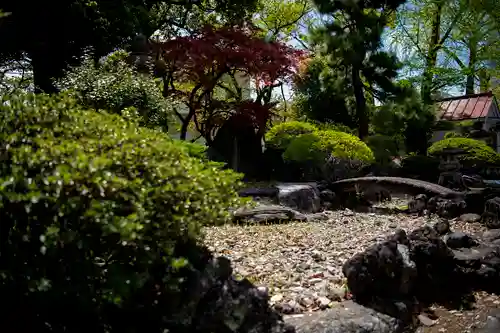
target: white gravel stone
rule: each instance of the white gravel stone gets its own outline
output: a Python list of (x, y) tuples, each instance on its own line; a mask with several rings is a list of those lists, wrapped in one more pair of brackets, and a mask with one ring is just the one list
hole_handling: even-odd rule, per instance
[[(332, 301), (339, 301), (345, 294), (345, 281), (342, 271), (342, 266), (346, 260), (378, 241), (383, 240), (385, 235), (393, 233), (395, 227), (404, 229), (408, 231), (436, 221), (436, 218), (414, 217), (402, 214), (392, 215), (382, 215), (358, 213), (349, 210), (324, 212), (329, 216), (328, 220), (268, 225), (257, 225), (239, 226), (231, 225), (205, 228), (205, 244), (217, 255), (224, 255), (232, 261), (235, 273), (250, 280), (254, 284), (267, 287), (273, 304), (282, 304), (289, 311), (299, 312), (300, 305), (308, 310), (318, 310), (322, 303), (316, 306), (313, 298), (322, 297), (328, 298)], [(316, 293), (318, 297), (312, 297), (311, 293)]]

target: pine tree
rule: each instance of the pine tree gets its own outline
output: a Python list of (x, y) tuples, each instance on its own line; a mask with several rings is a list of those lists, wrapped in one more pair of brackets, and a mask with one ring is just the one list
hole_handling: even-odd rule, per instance
[(330, 58), (330, 66), (344, 70), (351, 82), (356, 103), (356, 114), (359, 137), (363, 138), (368, 135), (369, 119), (367, 108), (366, 96), (370, 95), (379, 100), (383, 101), (399, 93), (399, 88), (391, 81), (396, 77), (399, 64), (396, 57), (381, 50), (381, 35), (389, 19), (403, 0), (313, 0), (321, 13), (330, 18), (329, 22), (318, 31), (317, 38), (323, 42), (326, 47), (324, 51)]

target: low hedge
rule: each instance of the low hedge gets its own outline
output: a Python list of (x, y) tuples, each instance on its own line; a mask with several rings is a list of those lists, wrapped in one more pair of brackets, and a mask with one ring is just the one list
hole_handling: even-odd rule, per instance
[(300, 135), (312, 133), (318, 130), (316, 126), (312, 124), (307, 122), (297, 121), (290, 121), (281, 123), (274, 126), (266, 133), (266, 146), (272, 149), (286, 150), (288, 146), (294, 139)]
[(374, 162), (374, 155), (370, 148), (356, 136), (342, 132), (332, 131), (318, 131), (301, 135), (291, 141), (283, 156), (285, 160), (298, 162), (313, 161), (320, 163), (324, 163), (325, 159), (332, 156), (342, 159), (360, 161), (368, 164)]
[(160, 332), (182, 326), (182, 318), (176, 318), (176, 311), (183, 303), (186, 276), (195, 276), (204, 254), (197, 250), (202, 224), (216, 225), (228, 221), (228, 208), (242, 205), (236, 193), (240, 175), (230, 171), (223, 171), (217, 165), (189, 156), (189, 150), (160, 132), (143, 128), (116, 115), (83, 109), (66, 96), (53, 97), (29, 95), (25, 97), (15, 96), (2, 100), (0, 107), (0, 145), (2, 156), (0, 163), (0, 292), (6, 308), (1, 312), (21, 332), (141, 332), (145, 327), (152, 332)]
[(489, 165), (500, 165), (500, 155), (494, 151), (494, 149), (489, 146), (483, 141), (460, 137), (455, 137), (453, 138), (449, 138), (435, 142), (428, 150), (429, 155), (433, 156), (437, 156), (442, 153), (446, 149), (461, 149), (465, 152), (458, 158), (469, 166), (488, 164)]

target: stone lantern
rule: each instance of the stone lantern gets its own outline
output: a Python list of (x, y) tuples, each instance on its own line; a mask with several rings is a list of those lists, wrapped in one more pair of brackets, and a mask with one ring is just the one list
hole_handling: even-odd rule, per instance
[(133, 40), (130, 46), (130, 50), (129, 63), (137, 68), (138, 72), (149, 73), (150, 69), (150, 46), (148, 38), (142, 34), (138, 34)]
[(441, 161), (439, 166), (440, 174), (438, 184), (452, 189), (461, 191), (468, 189), (464, 182), (462, 172), (461, 173), (462, 166), (459, 160), (460, 155), (462, 155), (466, 152), (462, 149), (445, 149), (441, 152), (440, 157)]

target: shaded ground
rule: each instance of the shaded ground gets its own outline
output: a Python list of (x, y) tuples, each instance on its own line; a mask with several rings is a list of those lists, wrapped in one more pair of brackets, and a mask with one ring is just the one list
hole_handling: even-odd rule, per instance
[[(473, 329), (483, 327), (486, 321), (487, 315), (498, 314), (500, 311), (500, 297), (483, 292), (475, 293), (476, 300), (471, 309), (450, 310), (440, 306), (438, 306), (431, 308), (436, 317), (432, 326), (422, 326), (417, 329), (417, 333), (441, 333), (445, 332), (456, 333), (465, 333), (472, 332)], [(434, 319), (432, 315), (428, 317)]]

